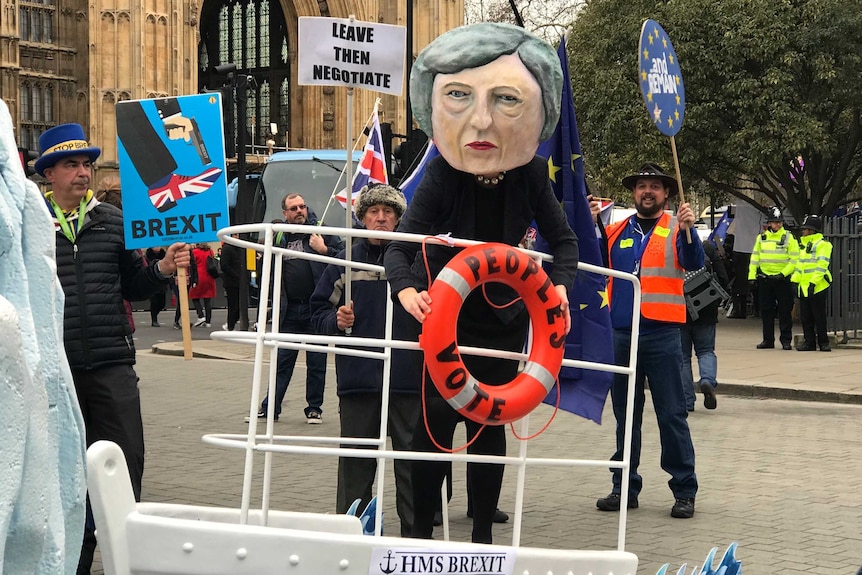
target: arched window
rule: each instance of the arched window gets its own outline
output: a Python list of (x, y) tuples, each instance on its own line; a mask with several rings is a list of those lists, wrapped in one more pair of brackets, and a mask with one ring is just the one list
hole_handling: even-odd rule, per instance
[(39, 122), (43, 121), (42, 108), (42, 89), (40, 85), (33, 85), (32, 102), (32, 121)]
[(36, 151), (38, 148), (31, 145), (32, 135), (32, 129), (28, 126), (21, 126), (21, 134), (20, 138), (19, 145), (25, 148)]
[(53, 115), (54, 110), (53, 97), (53, 87), (47, 86), (44, 91), (43, 96), (43, 116), (44, 122), (49, 123), (53, 123)]
[(32, 120), (31, 101), (31, 88), (29, 83), (25, 83), (21, 85), (20, 94), (20, 119), (23, 121), (28, 121)]
[[(214, 67), (222, 64), (235, 63), (239, 73), (253, 77), (249, 83), (247, 121), (245, 128), (253, 139), (248, 143), (258, 146), (264, 145), (269, 133), (270, 123), (278, 123), (279, 133), (288, 133), (290, 71), (287, 48), (287, 33), (284, 15), (279, 0), (206, 0), (201, 11), (201, 40), (199, 50), (199, 89), (214, 89), (227, 83), (227, 75), (216, 73)], [(255, 125), (252, 130), (252, 117)]]
[(42, 42), (47, 43), (53, 43), (53, 12), (49, 11), (42, 12)]
[(21, 41), (28, 41), (30, 38), (30, 11), (28, 7), (19, 7), (19, 33)]
[(41, 42), (42, 31), (41, 20), (42, 13), (38, 10), (34, 10), (31, 14), (30, 23), (30, 41), (37, 42)]

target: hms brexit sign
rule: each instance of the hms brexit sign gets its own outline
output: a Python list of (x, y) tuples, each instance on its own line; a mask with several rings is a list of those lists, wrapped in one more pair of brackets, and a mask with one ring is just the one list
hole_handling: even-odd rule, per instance
[(400, 549), (384, 548), (374, 548), (372, 552), (368, 575), (423, 575), (427, 574), (444, 575), (512, 575), (515, 561), (515, 553), (511, 551), (492, 552), (481, 550), (470, 551), (424, 550), (413, 548)]

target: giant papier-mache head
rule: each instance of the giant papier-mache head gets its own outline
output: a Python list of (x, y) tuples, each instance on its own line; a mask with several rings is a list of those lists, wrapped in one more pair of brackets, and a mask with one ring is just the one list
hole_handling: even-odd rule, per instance
[(529, 162), (541, 142), (552, 135), (559, 119), (563, 76), (558, 56), (548, 43), (519, 27), (497, 23), (477, 23), (448, 31), (434, 40), (420, 53), (411, 70), (410, 83), (413, 111), (421, 128), (434, 140), (442, 156), (457, 169), (477, 174), (512, 169)]

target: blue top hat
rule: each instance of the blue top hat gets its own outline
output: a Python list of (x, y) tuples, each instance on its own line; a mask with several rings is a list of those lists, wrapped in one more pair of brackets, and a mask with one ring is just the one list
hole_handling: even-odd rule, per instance
[(53, 166), (62, 159), (70, 156), (81, 155), (87, 155), (92, 163), (101, 155), (101, 148), (89, 146), (85, 138), (83, 129), (78, 123), (69, 123), (56, 126), (47, 130), (39, 136), (40, 157), (35, 161), (35, 171), (44, 177), (44, 170)]

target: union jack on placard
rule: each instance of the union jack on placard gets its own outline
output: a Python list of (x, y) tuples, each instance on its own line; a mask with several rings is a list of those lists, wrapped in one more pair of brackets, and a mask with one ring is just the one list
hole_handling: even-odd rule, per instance
[[(388, 177), (386, 167), (382, 135), (377, 110), (377, 104), (375, 104), (367, 141), (351, 187), (352, 193), (351, 204), (355, 201), (361, 189), (371, 183), (388, 184)], [(335, 196), (339, 203), (346, 208), (346, 190), (342, 189)]]
[(154, 207), (161, 212), (167, 211), (175, 206), (179, 200), (205, 192), (212, 186), (222, 173), (220, 168), (213, 167), (196, 176), (187, 176), (172, 174), (166, 184), (152, 188), (147, 192)]

